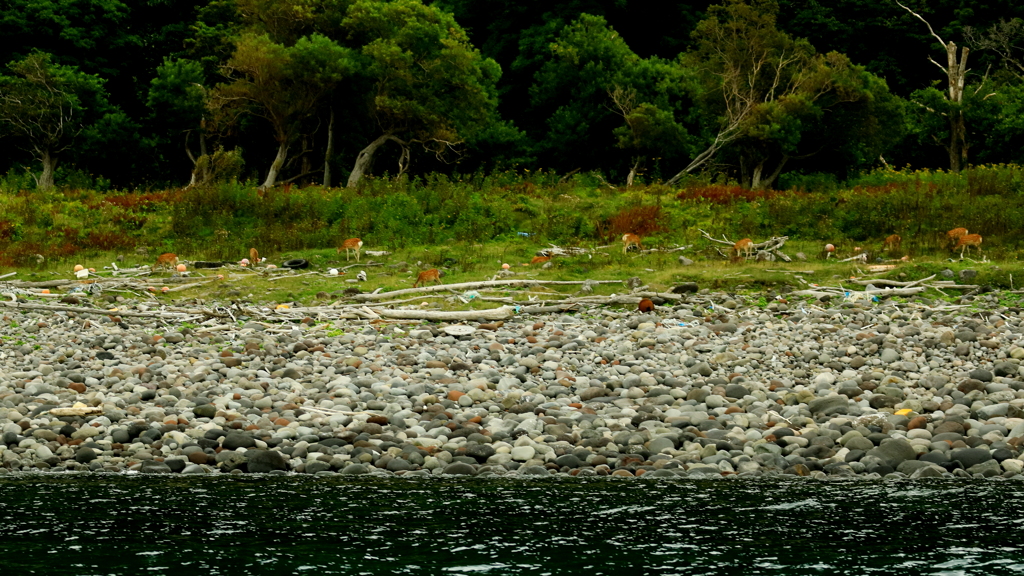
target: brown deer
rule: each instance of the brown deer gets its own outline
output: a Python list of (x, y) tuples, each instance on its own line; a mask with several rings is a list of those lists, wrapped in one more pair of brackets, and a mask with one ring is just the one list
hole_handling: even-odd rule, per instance
[(536, 256), (531, 260), (530, 264), (538, 264), (538, 263), (542, 264), (551, 260), (551, 256)]
[(892, 234), (885, 238), (883, 245), (883, 250), (891, 252), (895, 251), (899, 251), (901, 244), (902, 239), (900, 235), (896, 234)]
[(966, 234), (959, 237), (958, 244), (953, 248), (954, 252), (956, 248), (961, 248), (961, 260), (963, 257), (965, 249), (969, 252), (969, 248), (972, 246), (977, 248), (980, 253), (981, 250), (982, 236), (978, 234)]
[(630, 233), (627, 233), (622, 236), (623, 248), (623, 253), (626, 254), (630, 246), (636, 246), (638, 250), (643, 250), (643, 248), (638, 235)]
[(958, 227), (948, 231), (947, 233), (948, 241), (950, 246), (955, 246), (958, 242), (961, 237), (968, 234), (968, 230), (962, 227)]
[(348, 238), (336, 249), (339, 254), (343, 250), (345, 250), (346, 256), (346, 261), (349, 261), (349, 257), (350, 251), (354, 251), (358, 263), (360, 260), (360, 250), (364, 243), (358, 238)]
[(250, 253), (250, 260), (252, 265), (255, 266), (260, 260), (259, 254), (256, 248), (250, 248), (249, 255)]
[(735, 258), (739, 260), (741, 253), (745, 259), (754, 253), (754, 248), (752, 240), (747, 237), (736, 242), (733, 246), (732, 250)]
[(165, 267), (174, 269), (179, 261), (175, 253), (164, 253), (159, 255), (153, 267), (154, 269)]
[(443, 284), (440, 280), (441, 272), (437, 269), (431, 269), (419, 273), (416, 281), (413, 286), (415, 289), (420, 283), (424, 284), (429, 281), (433, 281), (439, 284)]

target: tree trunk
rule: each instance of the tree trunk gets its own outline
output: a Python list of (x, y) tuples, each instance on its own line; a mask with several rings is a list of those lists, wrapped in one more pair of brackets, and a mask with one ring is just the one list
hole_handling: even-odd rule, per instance
[(637, 157), (627, 177), (626, 186), (630, 188), (633, 184), (638, 168), (644, 157)]
[(954, 172), (959, 173), (965, 166), (967, 162), (968, 148), (966, 141), (966, 128), (964, 116), (961, 110), (958, 110), (949, 117), (950, 129), (950, 139), (948, 150), (950, 161), (950, 169)]
[(37, 181), (37, 185), (38, 189), (44, 191), (55, 188), (54, 175), (57, 160), (56, 156), (52, 155), (48, 149), (41, 152), (41, 160), (43, 167), (42, 172)]
[(265, 181), (259, 188), (266, 190), (274, 186), (278, 175), (286, 160), (289, 146), (287, 140), (281, 140), (276, 158), (272, 164)]
[(362, 150), (358, 155), (355, 164), (347, 182), (347, 187), (352, 188), (356, 186), (364, 174), (368, 173), (373, 161), (374, 155), (378, 148), (386, 142), (393, 139), (400, 142), (397, 138), (388, 134), (379, 137)]
[(328, 127), (327, 132), (327, 141), (324, 159), (324, 169), (323, 186), (326, 188), (330, 188), (332, 175), (330, 165), (331, 157), (333, 156), (334, 140), (334, 134), (333, 129), (335, 118), (333, 107), (331, 107)]
[(966, 127), (963, 113), (961, 109), (967, 68), (968, 47), (962, 47), (959, 62), (957, 60), (957, 46), (951, 41), (945, 45), (947, 53), (947, 73), (949, 85), (949, 100), (956, 105), (957, 111), (950, 116), (950, 143), (949, 150), (951, 171), (960, 172), (966, 163), (967, 159)]

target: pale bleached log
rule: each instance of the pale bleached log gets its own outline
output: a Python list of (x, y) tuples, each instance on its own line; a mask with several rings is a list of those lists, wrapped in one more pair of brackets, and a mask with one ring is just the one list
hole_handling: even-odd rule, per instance
[(122, 310), (109, 310), (68, 306), (47, 305), (27, 303), (0, 301), (0, 306), (11, 308), (15, 308), (33, 310), (41, 310), (53, 312), (58, 312), (62, 311), (79, 313), (112, 316), (122, 316), (155, 318), (178, 319), (185, 317), (192, 317), (198, 315), (184, 312), (160, 312), (156, 313), (146, 312), (137, 312)]
[(498, 308), (484, 310), (462, 311), (438, 311), (416, 310), (394, 310), (373, 308), (372, 311), (383, 318), (448, 321), (470, 321), (479, 319), (492, 320), (504, 320), (514, 316), (513, 308), (506, 306)]
[(933, 274), (929, 277), (914, 281), (897, 281), (885, 279), (863, 280), (852, 280), (849, 282), (864, 286), (871, 285), (879, 286), (880, 285), (902, 287), (911, 287), (933, 279), (936, 275)]
[[(528, 280), (515, 279), (513, 280), (502, 280), (482, 281), (451, 284), (446, 284), (405, 289), (369, 294), (358, 294), (351, 297), (355, 300), (363, 302), (380, 300), (397, 296), (403, 296), (408, 294), (425, 293), (453, 290), (465, 290), (499, 286), (512, 287), (548, 285), (576, 285), (583, 284), (588, 281), (546, 281), (527, 279)], [(622, 280), (612, 280), (598, 281), (590, 280), (590, 284), (621, 284)]]

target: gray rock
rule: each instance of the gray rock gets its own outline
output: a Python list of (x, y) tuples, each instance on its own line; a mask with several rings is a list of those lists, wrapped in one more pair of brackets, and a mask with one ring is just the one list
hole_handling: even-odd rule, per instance
[(341, 474), (346, 475), (360, 475), (369, 474), (369, 470), (367, 466), (363, 464), (359, 463), (352, 463), (347, 465), (342, 469)]
[(268, 473), (277, 470), (287, 470), (287, 461), (280, 452), (271, 450), (247, 450), (245, 454), (247, 462), (247, 470), (251, 473)]
[(450, 475), (475, 475), (477, 471), (472, 465), (462, 462), (453, 462), (444, 468), (443, 473)]
[(917, 454), (908, 441), (900, 438), (892, 438), (883, 441), (880, 445), (868, 451), (867, 456), (875, 457), (893, 469), (897, 469), (900, 464), (907, 460), (915, 460)]
[(241, 432), (230, 432), (221, 440), (221, 446), (226, 450), (235, 450), (239, 448), (251, 448), (256, 446), (255, 439), (248, 434)]
[(140, 470), (141, 473), (154, 474), (168, 474), (172, 472), (171, 468), (167, 464), (153, 460), (146, 460), (141, 463)]
[(992, 460), (992, 456), (989, 450), (984, 448), (962, 448), (953, 450), (950, 455), (950, 459), (961, 463), (966, 470), (976, 465)]
[(808, 410), (813, 414), (826, 416), (836, 414), (844, 414), (848, 412), (849, 400), (846, 396), (834, 395), (821, 398), (816, 398), (808, 403)]

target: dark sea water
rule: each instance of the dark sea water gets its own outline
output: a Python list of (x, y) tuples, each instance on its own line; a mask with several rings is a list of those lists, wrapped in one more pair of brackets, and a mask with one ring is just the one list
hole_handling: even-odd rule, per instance
[(1024, 481), (858, 481), (828, 482), (803, 480), (673, 481), (566, 479), (516, 480), (480, 479), (346, 479), (286, 477), (197, 477), (68, 475), (0, 478), (0, 574), (92, 575), (151, 574), (237, 575), (258, 574), (437, 575), (782, 574), (1000, 575), (1024, 573)]

